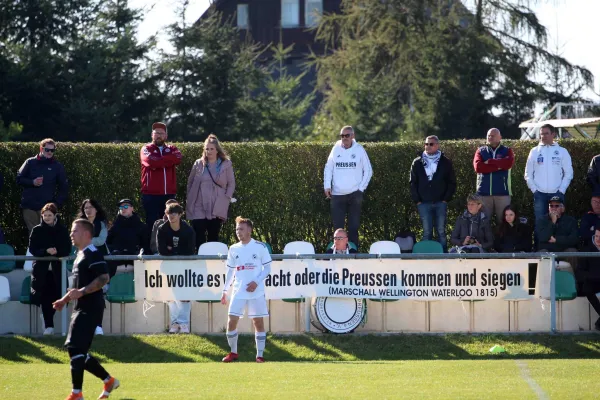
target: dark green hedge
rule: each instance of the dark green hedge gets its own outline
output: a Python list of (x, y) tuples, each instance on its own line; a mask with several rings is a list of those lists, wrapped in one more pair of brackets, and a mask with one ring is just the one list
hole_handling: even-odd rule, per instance
[[(329, 203), (323, 196), (323, 168), (331, 147), (331, 143), (224, 143), (232, 158), (237, 182), (236, 197), (240, 200), (231, 206), (230, 215), (242, 215), (252, 218), (256, 225), (256, 236), (272, 244), (274, 252), (281, 252), (285, 243), (296, 240), (306, 240), (324, 246), (331, 238)], [(65, 165), (70, 182), (69, 202), (62, 211), (66, 219), (72, 219), (82, 199), (94, 196), (106, 209), (112, 219), (116, 213), (115, 201), (125, 197), (132, 198), (137, 204), (137, 209), (143, 215), (140, 199), (140, 174), (139, 151), (142, 144), (94, 144), (60, 143), (56, 157)], [(368, 250), (368, 244), (378, 240), (392, 239), (401, 226), (408, 226), (417, 232), (421, 231), (418, 215), (410, 197), (408, 181), (411, 162), (422, 148), (421, 142), (370, 143), (364, 144), (373, 165), (374, 174), (364, 200), (361, 230), (362, 250)], [(5, 178), (4, 188), (0, 194), (0, 200), (4, 206), (0, 220), (8, 241), (22, 253), (27, 245), (27, 233), (22, 220), (19, 206), (21, 190), (15, 183), (16, 172), (26, 158), (36, 154), (39, 145), (32, 143), (0, 143), (1, 164), (0, 169)], [(579, 217), (588, 210), (590, 192), (584, 180), (589, 162), (594, 155), (600, 153), (600, 143), (588, 140), (571, 140), (562, 142), (573, 158), (574, 178), (566, 195), (567, 213)], [(472, 165), (473, 154), (482, 141), (461, 141), (442, 142), (441, 148), (454, 163), (458, 181), (457, 193), (449, 208), (449, 225), (453, 224), (457, 216), (464, 208), (467, 195), (474, 191), (476, 178)], [(523, 179), (524, 167), (528, 153), (534, 142), (506, 141), (513, 148), (517, 160), (512, 172), (514, 203), (528, 216), (533, 215), (532, 196)], [(202, 145), (198, 143), (177, 143), (183, 154), (183, 162), (178, 168), (178, 198), (184, 200), (187, 177), (193, 163), (201, 154)], [(223, 231), (229, 243), (235, 242), (233, 224), (230, 218)]]

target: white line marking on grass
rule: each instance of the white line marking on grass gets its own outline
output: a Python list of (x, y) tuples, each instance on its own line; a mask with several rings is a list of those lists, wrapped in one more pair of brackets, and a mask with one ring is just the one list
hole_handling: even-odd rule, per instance
[(548, 396), (535, 380), (530, 376), (528, 366), (526, 362), (522, 360), (514, 360), (519, 368), (522, 377), (540, 400), (548, 400), (549, 398)]

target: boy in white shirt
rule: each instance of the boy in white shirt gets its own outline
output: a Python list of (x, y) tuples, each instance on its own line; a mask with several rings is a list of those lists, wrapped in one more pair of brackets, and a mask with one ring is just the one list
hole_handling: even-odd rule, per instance
[(227, 340), (232, 351), (221, 361), (226, 362), (232, 362), (238, 359), (237, 345), (238, 335), (236, 328), (240, 317), (244, 316), (244, 310), (247, 306), (248, 317), (253, 319), (257, 351), (256, 362), (260, 363), (264, 362), (263, 354), (266, 342), (266, 335), (263, 318), (269, 315), (264, 291), (265, 289), (264, 282), (271, 269), (271, 258), (267, 247), (262, 243), (251, 238), (253, 225), (252, 220), (238, 216), (236, 220), (236, 235), (240, 241), (229, 248), (228, 256), (226, 280), (221, 300), (222, 305), (227, 304), (227, 292), (233, 281), (233, 286), (228, 314)]

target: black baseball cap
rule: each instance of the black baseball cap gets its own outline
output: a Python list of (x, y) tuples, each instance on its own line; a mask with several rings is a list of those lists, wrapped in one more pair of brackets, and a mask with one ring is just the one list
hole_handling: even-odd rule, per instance
[(133, 206), (133, 202), (129, 199), (125, 198), (126, 199), (122, 199), (118, 202), (117, 206), (120, 206), (124, 204), (128, 204)]
[(558, 196), (554, 196), (547, 202), (549, 203), (556, 202), (562, 204), (563, 204), (563, 203), (562, 199)]

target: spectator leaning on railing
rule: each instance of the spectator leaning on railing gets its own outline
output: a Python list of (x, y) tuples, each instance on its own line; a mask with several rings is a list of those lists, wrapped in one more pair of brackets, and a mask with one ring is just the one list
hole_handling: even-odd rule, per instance
[[(62, 282), (61, 275), (62, 269), (60, 260), (54, 261), (34, 260), (31, 278), (31, 299), (33, 304), (41, 306), (44, 323), (43, 335), (50, 335), (54, 333), (54, 326), (53, 319), (55, 312), (52, 303), (61, 298), (61, 288)], [(41, 223), (33, 228), (29, 241), (29, 250), (34, 257), (65, 257), (69, 255), (71, 250), (71, 242), (68, 229), (59, 220), (57, 207), (52, 203), (48, 203), (41, 209), (42, 219)]]
[[(118, 202), (119, 212), (108, 232), (106, 243), (112, 255), (137, 255), (143, 250), (143, 254), (150, 254), (149, 236), (147, 226), (134, 211), (133, 202), (129, 199), (123, 199)], [(133, 265), (133, 260), (114, 262), (115, 264), (126, 265)]]
[(38, 225), (40, 221), (40, 211), (43, 206), (48, 203), (55, 203), (59, 209), (63, 205), (67, 198), (68, 192), (68, 182), (65, 170), (62, 164), (55, 159), (54, 156), (57, 149), (54, 139), (45, 139), (40, 142), (40, 151), (37, 155), (26, 160), (17, 173), (17, 182), (23, 189), (21, 200), (21, 206), (25, 223), (30, 234), (34, 226)]
[(352, 126), (344, 126), (340, 132), (340, 139), (332, 148), (324, 168), (324, 192), (326, 197), (331, 200), (330, 206), (334, 229), (345, 227), (346, 214), (348, 219), (348, 231), (349, 239), (358, 246), (358, 230), (364, 193), (372, 176), (372, 169), (370, 161), (366, 152), (362, 146), (356, 142)]
[[(187, 255), (195, 255), (195, 234), (193, 229), (188, 225), (182, 222), (183, 208), (178, 204), (174, 203), (168, 205), (165, 210), (168, 220), (158, 228), (157, 239), (158, 253), (164, 256)], [(189, 325), (190, 319), (191, 305), (189, 301), (181, 301), (178, 300), (169, 302), (170, 321), (171, 323), (169, 333), (190, 333)]]

